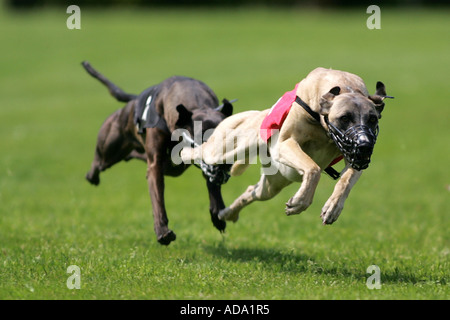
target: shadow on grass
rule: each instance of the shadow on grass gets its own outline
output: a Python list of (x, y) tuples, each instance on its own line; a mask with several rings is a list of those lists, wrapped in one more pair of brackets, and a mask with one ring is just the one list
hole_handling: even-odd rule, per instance
[(205, 247), (206, 251), (216, 256), (218, 256), (232, 262), (241, 263), (250, 263), (259, 264), (267, 269), (285, 272), (301, 273), (306, 272), (305, 266), (314, 262), (313, 257), (287, 250), (283, 251), (270, 248), (227, 248), (225, 244), (221, 244), (215, 247), (209, 246)]
[[(229, 248), (223, 243), (217, 246), (206, 246), (204, 250), (209, 253), (235, 263), (255, 264), (255, 266), (262, 266), (266, 271), (299, 274), (307, 274), (319, 276), (326, 276), (335, 279), (347, 279), (351, 281), (364, 282), (372, 275), (366, 272), (367, 268), (372, 264), (368, 262), (367, 265), (358, 258), (357, 262), (347, 259), (347, 263), (342, 260), (338, 261), (332, 261), (328, 259), (323, 259), (290, 250), (277, 249), (271, 248), (253, 248), (249, 247)], [(433, 283), (445, 285), (448, 281), (443, 277), (424, 276), (416, 273), (408, 266), (401, 267), (397, 266), (387, 270), (385, 268), (381, 270), (381, 281), (385, 284), (406, 284)]]

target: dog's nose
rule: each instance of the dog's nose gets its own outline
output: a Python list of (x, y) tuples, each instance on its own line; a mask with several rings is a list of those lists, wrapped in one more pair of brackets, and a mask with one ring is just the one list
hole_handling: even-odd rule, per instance
[(370, 157), (373, 151), (373, 146), (368, 144), (363, 144), (365, 145), (359, 145), (358, 148), (358, 153), (360, 154), (361, 158), (366, 158), (370, 159)]
[(357, 147), (362, 155), (366, 156), (370, 156), (372, 154), (374, 143), (373, 139), (371, 139), (371, 137), (367, 135), (359, 135), (357, 141)]
[(357, 145), (362, 147), (365, 146), (369, 146), (373, 143), (372, 138), (365, 134), (361, 134), (363, 135), (358, 135), (357, 140)]
[(372, 136), (368, 134), (359, 134), (356, 140), (356, 141), (358, 152), (362, 158), (370, 158), (371, 155), (373, 151), (374, 143), (375, 142)]

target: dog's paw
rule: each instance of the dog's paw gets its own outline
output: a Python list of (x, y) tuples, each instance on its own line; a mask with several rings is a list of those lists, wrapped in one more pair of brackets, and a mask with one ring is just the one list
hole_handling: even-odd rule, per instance
[(286, 215), (290, 215), (299, 214), (304, 211), (310, 206), (311, 202), (311, 201), (296, 200), (295, 202), (294, 198), (291, 198), (286, 204), (285, 211)]
[(172, 230), (168, 230), (165, 234), (157, 236), (157, 238), (158, 242), (162, 245), (169, 245), (171, 242), (176, 240), (176, 235)]
[(225, 232), (226, 224), (226, 222), (220, 219), (217, 211), (211, 211), (210, 209), (211, 219), (213, 224), (221, 233)]
[(100, 182), (99, 174), (97, 173), (88, 172), (85, 177), (88, 182), (89, 182), (93, 185), (98, 186)]
[(339, 199), (335, 200), (337, 199), (330, 198), (326, 203), (322, 209), (321, 215), (320, 216), (322, 220), (323, 225), (330, 224), (334, 223), (337, 220), (341, 213), (343, 209), (343, 205)]
[(181, 150), (180, 155), (182, 162), (186, 163), (190, 163), (192, 160), (192, 153), (193, 149), (189, 147), (185, 147)]
[(237, 212), (233, 212), (230, 207), (227, 207), (219, 211), (218, 216), (219, 219), (228, 221), (237, 222), (239, 218), (239, 213)]

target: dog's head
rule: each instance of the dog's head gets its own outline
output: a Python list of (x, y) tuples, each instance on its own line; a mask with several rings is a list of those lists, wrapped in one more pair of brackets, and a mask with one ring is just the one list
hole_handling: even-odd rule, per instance
[(346, 159), (353, 168), (357, 170), (362, 170), (368, 167), (378, 133), (378, 123), (385, 105), (383, 101), (386, 97), (385, 85), (381, 82), (377, 82), (376, 91), (375, 95), (366, 96), (361, 92), (349, 92), (341, 93), (341, 87), (335, 87), (320, 98), (320, 112), (324, 117), (330, 135)]
[[(233, 110), (232, 104), (224, 98), (220, 106), (213, 108), (197, 108), (190, 112), (185, 106), (181, 104), (176, 107), (178, 114), (178, 119), (176, 123), (176, 127), (188, 130), (191, 135), (197, 140), (201, 137), (202, 142), (207, 140), (208, 137), (221, 121), (232, 114)], [(202, 125), (195, 125), (196, 123)]]
[[(199, 146), (209, 138), (214, 130), (222, 120), (231, 115), (233, 111), (233, 106), (228, 100), (224, 99), (222, 104), (215, 108), (195, 109), (194, 112), (189, 111), (185, 106), (181, 104), (177, 106), (179, 117), (176, 123), (178, 127), (188, 131), (190, 134), (182, 133), (181, 137), (192, 147)], [(203, 172), (206, 179), (214, 185), (220, 185), (226, 183), (230, 176), (229, 173), (230, 165), (209, 165), (202, 161), (197, 165)]]

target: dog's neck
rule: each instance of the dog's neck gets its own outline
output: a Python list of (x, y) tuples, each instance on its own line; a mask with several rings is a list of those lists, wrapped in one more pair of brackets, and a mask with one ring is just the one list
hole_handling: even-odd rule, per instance
[(320, 119), (320, 115), (319, 113), (312, 110), (307, 103), (302, 100), (299, 96), (296, 96), (295, 101), (297, 103), (301, 106), (302, 106), (305, 111), (310, 115), (319, 123), (321, 122)]
[[(317, 112), (312, 110), (307, 103), (302, 100), (299, 96), (296, 96), (295, 101), (298, 104), (313, 118), (317, 121), (317, 123), (321, 125), (321, 121), (320, 114)], [(333, 160), (333, 161), (324, 171), (329, 175), (335, 180), (336, 180), (340, 177), (340, 173), (333, 169), (332, 166), (333, 165), (338, 162), (344, 158), (341, 156), (337, 158)], [(327, 133), (329, 136), (328, 132)]]

